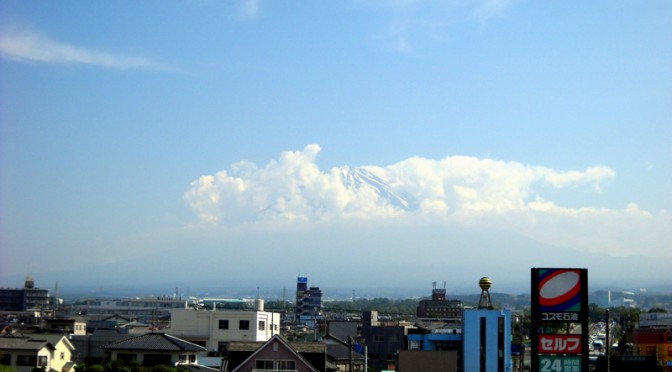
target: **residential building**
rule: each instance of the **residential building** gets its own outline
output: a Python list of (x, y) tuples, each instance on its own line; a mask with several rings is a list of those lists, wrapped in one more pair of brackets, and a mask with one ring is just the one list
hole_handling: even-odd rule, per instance
[(86, 299), (84, 303), (78, 311), (89, 316), (95, 316), (100, 315), (104, 316), (119, 315), (141, 320), (148, 321), (169, 315), (170, 309), (182, 309), (187, 307), (187, 302), (182, 300), (171, 297), (160, 297), (156, 298), (128, 299), (115, 299), (93, 298)]
[(107, 358), (105, 352), (101, 347), (117, 341), (127, 339), (131, 336), (121, 329), (113, 329), (109, 330), (97, 329), (91, 333), (84, 335), (75, 335), (69, 336), (71, 342), (75, 348), (72, 357), (73, 362), (78, 363), (86, 363), (91, 365), (96, 364), (104, 364)]
[(49, 291), (46, 289), (35, 288), (32, 277), (27, 277), (24, 284), (24, 288), (0, 288), (0, 311), (17, 311), (42, 310), (49, 308)]
[(48, 371), (67, 372), (74, 371), (74, 364), (71, 359), (74, 347), (65, 335), (58, 335), (36, 334), (29, 337), (7, 335), (0, 338), (0, 351), (3, 356), (0, 364), (10, 366), (18, 372), (30, 372), (35, 368), (42, 368)]
[(170, 333), (181, 338), (205, 347), (212, 354), (220, 354), (225, 353), (229, 343), (233, 341), (258, 342), (264, 342), (280, 332), (280, 313), (263, 311), (263, 301), (257, 300), (257, 310), (215, 310), (171, 309), (171, 318)]
[(139, 336), (125, 339), (103, 346), (102, 349), (109, 353), (109, 361), (120, 361), (127, 365), (136, 362), (144, 366), (152, 366), (161, 365), (174, 366), (178, 364), (198, 364), (198, 353), (205, 351), (204, 347), (191, 343), (168, 334), (158, 333), (150, 333)]
[(328, 369), (327, 362), (326, 345), (322, 343), (290, 343), (279, 335), (275, 335), (264, 343), (232, 343), (228, 356), (226, 370), (233, 372), (287, 371), (306, 372), (323, 372), (336, 370), (332, 367)]
[(54, 333), (55, 332), (71, 334), (82, 335), (86, 334), (86, 321), (80, 318), (71, 318), (69, 319), (44, 319), (44, 327), (46, 331)]
[(357, 351), (358, 350), (363, 351), (363, 345), (355, 343), (355, 340), (351, 338), (346, 341), (329, 334), (321, 338), (327, 348), (327, 355), (329, 364), (333, 365), (337, 371), (343, 372), (364, 371), (365, 358), (363, 354)]

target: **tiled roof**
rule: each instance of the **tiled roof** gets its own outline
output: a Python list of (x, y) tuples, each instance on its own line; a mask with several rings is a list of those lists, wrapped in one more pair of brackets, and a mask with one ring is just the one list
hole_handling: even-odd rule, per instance
[[(326, 346), (324, 343), (316, 342), (287, 342), (294, 350), (300, 353), (324, 353), (326, 350)], [(229, 351), (249, 351), (253, 352), (259, 349), (266, 342), (229, 342)]]
[[(327, 354), (335, 359), (340, 360), (350, 359), (350, 351), (348, 347), (341, 344), (327, 344)], [(364, 359), (363, 355), (357, 352), (353, 351), (353, 359), (358, 360)]]
[(49, 342), (45, 341), (33, 341), (27, 338), (9, 337), (0, 337), (0, 349), (9, 350), (39, 350), (46, 346), (47, 346), (53, 349), (53, 346)]
[(167, 334), (159, 333), (149, 333), (140, 336), (129, 338), (106, 345), (102, 347), (103, 349), (122, 350), (143, 350), (166, 351), (206, 351), (204, 347), (183, 340)]
[[(306, 346), (305, 343), (293, 343), (290, 345), (284, 338), (279, 335), (274, 335), (269, 340), (264, 343), (253, 353), (240, 364), (231, 371), (234, 372), (242, 371), (241, 368), (251, 360), (255, 359), (257, 354), (261, 352), (265, 348), (270, 347), (269, 345), (273, 344), (277, 340), (281, 344), (289, 351), (296, 356), (302, 364), (311, 371), (316, 372), (318, 371), (313, 365), (304, 358), (296, 348), (296, 344), (305, 344), (300, 346)], [(326, 345), (317, 342), (316, 345), (312, 345), (311, 350), (300, 351), (309, 353), (314, 352), (319, 349), (326, 353)]]
[(333, 336), (343, 341), (347, 341), (349, 337), (357, 337), (357, 333), (358, 323), (349, 321), (332, 321), (328, 323), (328, 333)]

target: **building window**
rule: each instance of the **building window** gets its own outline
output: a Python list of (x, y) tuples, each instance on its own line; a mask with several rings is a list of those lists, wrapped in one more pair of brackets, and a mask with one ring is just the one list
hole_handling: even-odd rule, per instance
[(137, 356), (136, 354), (126, 353), (118, 353), (117, 355), (117, 359), (123, 363), (125, 365), (129, 365), (133, 362), (137, 360)]
[(249, 320), (240, 320), (239, 323), (239, 329), (242, 330), (249, 330), (250, 324)]
[(225, 330), (229, 329), (229, 320), (219, 320), (219, 329), (221, 329)]
[(17, 356), (16, 365), (19, 366), (37, 366), (37, 356), (35, 355), (19, 355)]
[(259, 331), (265, 331), (266, 327), (266, 325), (265, 321), (259, 321), (258, 326)]
[(38, 362), (38, 366), (42, 367), (46, 367), (47, 365), (47, 360), (48, 362), (47, 356), (39, 356)]
[(11, 366), (11, 354), (4, 353), (0, 359), (0, 364), (3, 365), (7, 366)]
[(143, 365), (149, 367), (153, 367), (159, 365), (171, 365), (171, 354), (144, 354), (144, 360)]
[(65, 359), (65, 352), (61, 352), (60, 355), (60, 359), (63, 360)]
[(274, 370), (274, 361), (272, 360), (256, 360), (255, 363), (255, 369), (260, 370)]
[(294, 360), (280, 360), (278, 361), (277, 362), (277, 370), (282, 371), (292, 370), (292, 371), (296, 370), (296, 364)]

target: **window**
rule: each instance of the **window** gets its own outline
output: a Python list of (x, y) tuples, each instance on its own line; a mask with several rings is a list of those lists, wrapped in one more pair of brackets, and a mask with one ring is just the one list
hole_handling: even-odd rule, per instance
[(259, 321), (258, 326), (258, 330), (260, 331), (264, 331), (266, 329), (266, 325), (265, 321)]
[(133, 362), (137, 360), (137, 356), (135, 354), (125, 353), (118, 353), (117, 355), (117, 359), (123, 363), (125, 365), (129, 365)]
[(277, 370), (281, 371), (288, 370), (296, 370), (296, 364), (294, 360), (279, 360), (277, 363)]
[(261, 359), (255, 361), (255, 369), (264, 370), (274, 370), (274, 361), (272, 360), (261, 360)]
[(38, 362), (38, 366), (42, 367), (46, 367), (47, 365), (47, 356), (41, 356), (37, 357), (39, 358)]
[(0, 364), (2, 365), (11, 366), (11, 354), (4, 353), (0, 359)]
[(17, 360), (16, 362), (17, 366), (37, 366), (37, 356), (35, 355), (19, 355), (17, 356)]
[(159, 365), (171, 365), (171, 355), (169, 354), (145, 354), (144, 356), (144, 360), (143, 364), (148, 367), (153, 367)]
[(65, 352), (61, 352), (60, 355), (60, 359), (63, 360), (65, 359)]
[(229, 320), (219, 320), (219, 329), (225, 329), (223, 330), (229, 329)]
[(239, 323), (239, 329), (242, 330), (249, 330), (250, 323), (249, 320), (240, 320)]

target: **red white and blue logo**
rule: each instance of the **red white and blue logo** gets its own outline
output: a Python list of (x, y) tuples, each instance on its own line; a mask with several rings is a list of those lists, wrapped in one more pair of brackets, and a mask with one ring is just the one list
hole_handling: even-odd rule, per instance
[(580, 270), (566, 269), (548, 269), (539, 271), (539, 303), (541, 312), (576, 312), (581, 311), (581, 279)]

